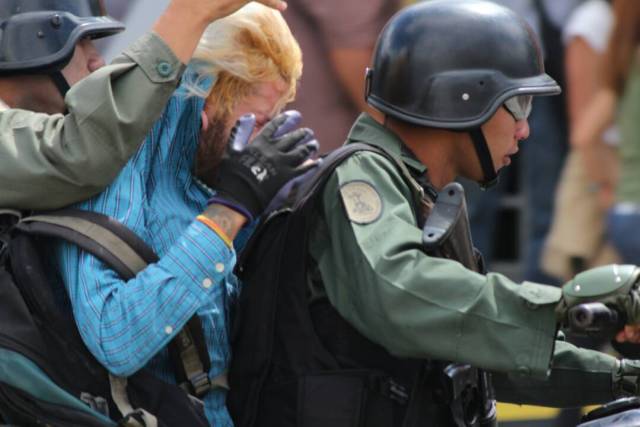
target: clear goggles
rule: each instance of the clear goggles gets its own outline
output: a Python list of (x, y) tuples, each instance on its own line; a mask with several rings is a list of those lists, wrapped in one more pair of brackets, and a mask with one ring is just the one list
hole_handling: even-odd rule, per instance
[(532, 103), (533, 95), (519, 95), (508, 99), (504, 102), (504, 106), (509, 113), (513, 116), (516, 121), (524, 120), (528, 118), (532, 110)]

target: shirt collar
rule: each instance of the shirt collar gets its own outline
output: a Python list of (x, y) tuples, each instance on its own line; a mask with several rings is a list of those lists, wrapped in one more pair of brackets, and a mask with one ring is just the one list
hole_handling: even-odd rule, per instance
[(427, 168), (423, 163), (419, 161), (411, 151), (394, 132), (382, 125), (367, 113), (362, 113), (356, 121), (351, 130), (346, 143), (351, 143), (360, 142), (379, 147), (392, 154), (400, 158), (409, 168), (413, 172), (418, 176), (426, 174)]

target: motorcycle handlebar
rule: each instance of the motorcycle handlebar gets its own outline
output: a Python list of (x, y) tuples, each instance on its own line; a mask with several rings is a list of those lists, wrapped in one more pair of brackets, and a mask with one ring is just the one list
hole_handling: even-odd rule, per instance
[(608, 335), (613, 334), (623, 328), (625, 323), (624, 315), (616, 309), (601, 303), (584, 303), (571, 308), (568, 312), (568, 330), (573, 333), (583, 335)]

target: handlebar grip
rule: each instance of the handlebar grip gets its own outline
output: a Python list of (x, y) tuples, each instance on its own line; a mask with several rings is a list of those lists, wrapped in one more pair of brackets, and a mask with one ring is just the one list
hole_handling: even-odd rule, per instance
[(575, 306), (568, 311), (568, 330), (576, 334), (599, 335), (613, 333), (623, 328), (625, 322), (624, 315), (616, 309), (601, 303), (586, 303)]

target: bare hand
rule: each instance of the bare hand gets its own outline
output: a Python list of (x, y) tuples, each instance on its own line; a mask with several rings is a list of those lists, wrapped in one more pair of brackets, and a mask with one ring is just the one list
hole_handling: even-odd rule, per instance
[[(172, 0), (168, 7), (155, 24), (153, 29), (165, 42), (183, 63), (188, 63), (204, 31), (210, 23), (233, 13), (248, 3), (250, 0)], [(281, 11), (285, 10), (287, 6), (286, 2), (279, 0), (256, 0), (257, 2)]]
[[(173, 0), (170, 7), (174, 5), (197, 14), (205, 18), (210, 22), (222, 18), (231, 14), (238, 10), (250, 2), (250, 0)], [(282, 0), (255, 0), (256, 2), (283, 12), (287, 6), (286, 2)]]
[(621, 343), (626, 342), (636, 344), (640, 343), (640, 325), (626, 325), (623, 330), (618, 333), (615, 338), (616, 341)]

